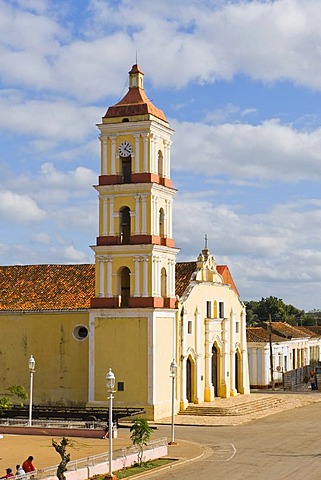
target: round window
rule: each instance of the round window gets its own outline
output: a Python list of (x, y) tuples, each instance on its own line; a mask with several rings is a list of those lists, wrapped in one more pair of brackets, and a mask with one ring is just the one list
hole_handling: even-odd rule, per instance
[(86, 326), (82, 325), (78, 325), (74, 328), (73, 335), (76, 340), (84, 340), (88, 335), (88, 329)]

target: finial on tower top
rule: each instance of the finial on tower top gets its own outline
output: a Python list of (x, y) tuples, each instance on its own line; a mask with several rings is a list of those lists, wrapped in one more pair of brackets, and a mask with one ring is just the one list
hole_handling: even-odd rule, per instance
[(204, 238), (205, 242), (205, 249), (208, 249), (208, 237), (206, 233)]

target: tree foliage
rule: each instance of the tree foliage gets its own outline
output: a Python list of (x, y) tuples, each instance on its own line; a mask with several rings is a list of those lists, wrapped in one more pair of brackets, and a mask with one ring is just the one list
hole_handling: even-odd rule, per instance
[(250, 301), (244, 302), (247, 310), (247, 323), (250, 325), (254, 325), (259, 322), (269, 320), (276, 321), (287, 322), (296, 326), (301, 321), (304, 316), (304, 311), (297, 308), (290, 304), (286, 305), (283, 300), (273, 296), (265, 298), (262, 297), (260, 301)]
[(134, 422), (130, 429), (131, 435), (130, 437), (132, 441), (133, 445), (137, 445), (139, 447), (138, 460), (138, 465), (142, 465), (143, 453), (143, 447), (146, 445), (150, 438), (152, 433), (152, 430), (148, 423), (145, 419), (138, 417)]
[(23, 400), (28, 400), (28, 395), (24, 387), (19, 385), (12, 385), (6, 389), (4, 393), (0, 393), (0, 415), (4, 415), (5, 410), (12, 408), (14, 405), (18, 405), (23, 406)]

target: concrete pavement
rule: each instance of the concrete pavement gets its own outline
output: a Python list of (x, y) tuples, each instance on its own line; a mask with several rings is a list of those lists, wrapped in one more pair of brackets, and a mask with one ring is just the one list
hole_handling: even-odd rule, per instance
[[(282, 392), (256, 393), (249, 395), (240, 395), (234, 398), (226, 399), (217, 398), (212, 404), (226, 406), (231, 405), (235, 406), (245, 402), (251, 402), (260, 396), (273, 395), (281, 396), (283, 400), (277, 408), (238, 416), (217, 416), (209, 417), (182, 415), (175, 416), (175, 426), (210, 426), (214, 427), (226, 425), (236, 426), (283, 411), (297, 408), (314, 403), (321, 402), (321, 392)], [(51, 444), (52, 437), (47, 435), (45, 430), (41, 436), (37, 436), (4, 434), (0, 441), (0, 476), (5, 474), (5, 469), (9, 467), (13, 469), (17, 463), (21, 464), (29, 455), (34, 455), (36, 468), (42, 468), (59, 464), (60, 459)], [(71, 443), (69, 450), (71, 454), (71, 461), (108, 451), (108, 439), (75, 437), (70, 439)], [(196, 443), (178, 439), (176, 433), (177, 444), (168, 447), (168, 457), (177, 459), (177, 461), (164, 468), (172, 468), (179, 464), (185, 463), (199, 458), (206, 453), (206, 447)], [(119, 449), (131, 445), (129, 428), (118, 428), (118, 438), (113, 441), (113, 449)], [(160, 425), (171, 426), (171, 417), (150, 424), (156, 428), (153, 438), (157, 437), (157, 426)], [(168, 428), (168, 439), (170, 436), (170, 428)]]

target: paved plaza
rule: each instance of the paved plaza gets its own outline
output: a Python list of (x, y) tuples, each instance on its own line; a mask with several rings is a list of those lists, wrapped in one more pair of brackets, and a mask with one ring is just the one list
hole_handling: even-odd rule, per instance
[[(261, 396), (272, 395), (282, 396), (282, 399), (286, 399), (278, 408), (237, 416), (215, 416), (211, 417), (191, 416), (175, 416), (175, 425), (193, 426), (210, 426), (214, 427), (224, 426), (241, 425), (254, 420), (285, 411), (316, 403), (321, 402), (321, 392), (306, 392), (302, 393), (280, 392), (271, 393), (255, 394), (245, 396), (241, 395), (235, 398), (214, 400), (215, 405), (224, 404), (224, 406), (233, 405), (248, 402)], [(52, 437), (59, 441), (62, 437), (55, 437), (47, 435), (44, 429), (43, 435), (20, 435), (4, 434), (0, 441), (0, 476), (5, 475), (5, 469), (9, 467), (14, 469), (16, 464), (21, 464), (30, 455), (34, 456), (34, 464), (38, 469), (58, 465), (60, 457), (52, 446)], [(71, 455), (71, 461), (108, 452), (108, 439), (96, 438), (70, 437), (71, 445), (66, 449)], [(178, 440), (177, 445), (169, 446), (169, 457), (176, 458), (182, 463), (198, 458), (203, 454), (204, 450), (202, 446), (194, 442)], [(129, 424), (124, 423), (122, 427), (118, 429), (118, 437), (113, 440), (113, 449), (120, 449), (131, 445)], [(170, 427), (171, 419), (167, 418), (152, 424), (155, 428), (152, 438), (164, 436), (164, 427), (161, 434), (156, 427), (165, 426), (165, 435), (170, 439)]]

